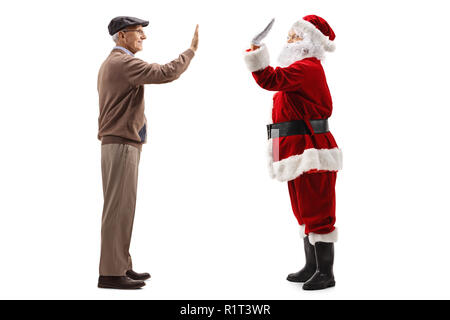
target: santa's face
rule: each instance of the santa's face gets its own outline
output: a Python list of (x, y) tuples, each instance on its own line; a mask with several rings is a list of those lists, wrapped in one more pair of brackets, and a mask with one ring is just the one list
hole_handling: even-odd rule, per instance
[(290, 30), (288, 34), (287, 41), (288, 43), (292, 43), (300, 41), (304, 40), (303, 39), (300, 35), (296, 34), (293, 30)]
[(294, 30), (290, 30), (288, 35), (287, 42), (283, 47), (278, 58), (278, 61), (281, 67), (286, 67), (297, 61), (301, 60), (308, 57), (315, 57), (321, 60), (324, 56), (324, 52), (322, 46), (314, 44), (311, 39), (307, 33), (303, 33), (300, 35), (294, 32)]

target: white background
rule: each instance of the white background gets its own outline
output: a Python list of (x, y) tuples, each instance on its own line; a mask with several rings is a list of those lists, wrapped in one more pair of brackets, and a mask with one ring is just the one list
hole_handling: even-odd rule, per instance
[[(447, 1), (110, 1), (2, 1), (0, 72), (1, 76), (0, 245), (0, 299), (309, 299), (383, 299), (450, 298), (449, 210), (448, 133), (449, 114), (449, 29)], [(335, 30), (337, 51), (328, 55), (324, 66), (335, 106), (330, 128), (344, 153), (344, 170), (337, 175), (337, 225), (341, 237), (336, 245), (335, 272), (337, 287), (319, 292), (307, 292), (284, 279), (289, 272), (297, 271), (303, 262), (303, 251), (286, 184), (270, 180), (266, 166), (266, 124), (270, 116), (272, 93), (262, 90), (254, 82), (241, 57), (253, 36), (274, 16), (277, 20), (266, 41), (274, 64), (291, 24), (308, 13), (323, 16)], [(97, 136), (98, 100), (96, 86), (98, 68), (114, 45), (106, 31), (110, 19), (119, 15), (136, 16), (150, 21), (143, 50), (137, 56), (147, 61), (166, 63), (188, 48), (197, 22), (200, 26), (200, 46), (187, 72), (171, 84), (146, 86), (146, 114), (149, 121), (149, 143), (142, 148), (137, 207), (131, 250), (136, 271), (149, 271), (153, 276), (142, 291), (101, 290), (97, 286), (102, 198), (100, 146)]]

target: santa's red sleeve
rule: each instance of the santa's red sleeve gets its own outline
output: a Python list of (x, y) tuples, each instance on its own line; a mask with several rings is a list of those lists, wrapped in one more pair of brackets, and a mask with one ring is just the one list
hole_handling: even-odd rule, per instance
[(266, 46), (262, 45), (260, 48), (252, 51), (247, 50), (244, 57), (246, 63), (248, 68), (251, 72), (258, 85), (263, 88), (270, 91), (292, 91), (297, 90), (301, 87), (305, 77), (303, 66), (301, 63), (294, 63), (288, 67), (284, 68), (279, 67), (274, 68), (269, 65), (270, 61), (269, 54)]

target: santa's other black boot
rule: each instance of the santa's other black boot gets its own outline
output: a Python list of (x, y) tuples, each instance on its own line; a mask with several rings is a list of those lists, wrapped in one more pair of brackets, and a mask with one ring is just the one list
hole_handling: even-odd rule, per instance
[(333, 273), (334, 251), (334, 243), (316, 242), (314, 246), (315, 248), (315, 252), (317, 265), (317, 269), (313, 276), (306, 282), (304, 283), (303, 288), (305, 290), (319, 290), (335, 286), (335, 282)]
[(305, 258), (306, 262), (304, 268), (299, 271), (295, 273), (288, 274), (287, 280), (293, 282), (305, 282), (313, 276), (316, 271), (316, 260), (314, 247), (309, 241), (308, 237), (304, 237), (304, 244)]

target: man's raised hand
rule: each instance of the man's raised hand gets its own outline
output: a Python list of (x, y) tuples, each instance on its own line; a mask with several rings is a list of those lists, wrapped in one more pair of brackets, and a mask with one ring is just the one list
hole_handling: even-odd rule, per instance
[(191, 49), (195, 52), (197, 50), (198, 46), (198, 40), (199, 42), (198, 35), (198, 30), (199, 26), (197, 23), (194, 35), (192, 40), (190, 49)]

